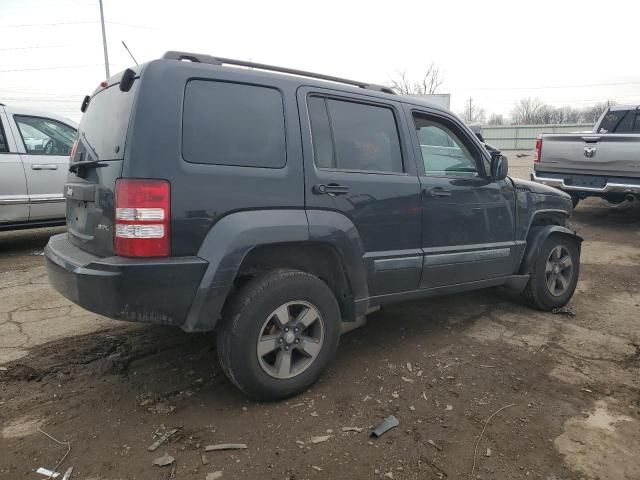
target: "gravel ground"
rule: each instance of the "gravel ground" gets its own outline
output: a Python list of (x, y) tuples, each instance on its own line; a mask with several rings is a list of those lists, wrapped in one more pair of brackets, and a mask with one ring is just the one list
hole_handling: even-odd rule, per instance
[[(579, 286), (571, 304), (575, 317), (532, 311), (516, 296), (494, 289), (390, 306), (370, 316), (367, 326), (343, 336), (336, 361), (314, 388), (286, 402), (254, 403), (247, 400), (227, 381), (218, 366), (213, 335), (187, 334), (175, 329), (111, 322), (70, 305), (48, 287), (39, 253), (52, 231), (15, 232), (0, 235), (0, 355), (0, 456), (0, 479), (39, 478), (33, 471), (39, 467), (53, 468), (68, 449), (40, 433), (39, 429), (72, 446), (59, 470), (74, 466), (74, 479), (211, 479), (219, 471), (224, 479), (340, 479), (345, 478), (394, 479), (640, 479), (640, 293), (640, 205), (613, 205), (593, 198), (579, 204), (571, 223), (585, 238)], [(370, 428), (392, 413), (401, 424), (378, 439), (369, 438)], [(513, 173), (526, 178), (531, 160), (508, 154)], [(205, 452), (206, 445), (243, 442), (247, 449)], [(147, 448), (163, 434), (175, 428), (176, 433), (152, 453)], [(166, 453), (175, 461), (162, 468), (152, 463)], [(328, 436), (325, 442), (313, 443), (312, 437)]]

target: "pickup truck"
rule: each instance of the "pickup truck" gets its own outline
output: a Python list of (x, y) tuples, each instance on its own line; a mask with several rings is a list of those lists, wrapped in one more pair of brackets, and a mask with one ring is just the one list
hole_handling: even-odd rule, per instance
[(534, 153), (534, 170), (530, 176), (533, 181), (555, 187), (565, 191), (571, 195), (574, 208), (580, 200), (592, 196), (601, 197), (613, 204), (640, 199), (640, 105), (620, 105), (609, 107), (602, 115), (591, 132), (563, 134), (543, 134), (538, 136)]

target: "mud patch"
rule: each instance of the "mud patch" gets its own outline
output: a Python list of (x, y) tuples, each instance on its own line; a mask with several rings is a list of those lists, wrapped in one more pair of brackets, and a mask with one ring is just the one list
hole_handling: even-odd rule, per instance
[(631, 417), (620, 412), (620, 408), (612, 398), (606, 398), (596, 402), (594, 410), (586, 416), (575, 417), (568, 420), (565, 424), (565, 431), (553, 441), (556, 449), (565, 456), (565, 463), (571, 468), (579, 471), (590, 478), (598, 478), (612, 480), (635, 480), (640, 478), (640, 463), (637, 458), (640, 447), (640, 425), (638, 421)]

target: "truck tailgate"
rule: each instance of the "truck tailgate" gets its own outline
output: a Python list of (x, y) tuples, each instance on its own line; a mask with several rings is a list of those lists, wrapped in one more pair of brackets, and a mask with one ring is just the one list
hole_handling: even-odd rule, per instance
[(535, 169), (539, 171), (563, 173), (580, 173), (591, 175), (627, 177), (640, 177), (640, 134), (599, 134), (580, 133), (572, 134), (543, 135), (541, 160)]

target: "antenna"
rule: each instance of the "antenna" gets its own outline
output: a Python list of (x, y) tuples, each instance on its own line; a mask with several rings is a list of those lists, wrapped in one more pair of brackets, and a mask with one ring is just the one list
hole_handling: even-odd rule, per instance
[(124, 41), (123, 40), (121, 41), (124, 47), (135, 63), (137, 65), (139, 64)]

